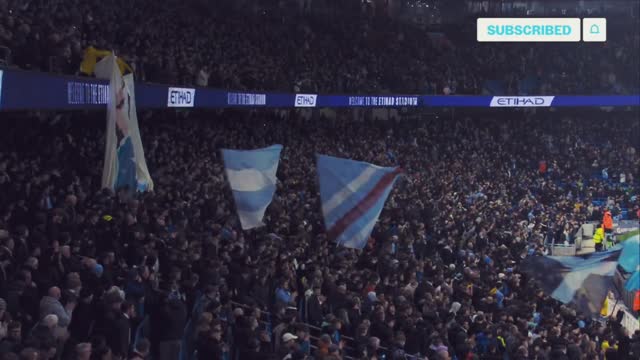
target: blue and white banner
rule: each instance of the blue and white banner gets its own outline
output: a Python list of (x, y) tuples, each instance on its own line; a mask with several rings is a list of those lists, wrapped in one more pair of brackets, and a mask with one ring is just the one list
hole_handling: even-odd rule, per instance
[(109, 79), (107, 111), (107, 123), (102, 187), (116, 190), (127, 187), (130, 191), (140, 191), (153, 190), (153, 183), (147, 167), (139, 131), (135, 101), (135, 92), (133, 74), (122, 76), (114, 55), (109, 55), (96, 64), (95, 71), (96, 76), (103, 79)]
[(363, 162), (322, 155), (317, 155), (317, 168), (325, 227), (330, 239), (334, 239), (338, 244), (346, 247), (360, 249), (365, 247), (395, 181), (401, 170), (397, 167), (382, 167)]
[(241, 226), (245, 230), (258, 227), (264, 225), (262, 221), (265, 212), (272, 199), (275, 192), (277, 180), (276, 176), (282, 145), (273, 145), (267, 148), (252, 150), (238, 150), (222, 149), (222, 153), (227, 179), (232, 190)]
[(572, 303), (583, 312), (593, 314), (598, 313), (609, 290), (613, 288), (613, 280), (621, 253), (620, 249), (605, 252), (593, 253), (583, 257), (563, 256), (535, 256), (526, 258), (521, 267), (524, 272), (539, 282), (546, 294), (563, 303)]
[[(260, 92), (240, 92), (209, 88), (191, 88), (192, 102), (188, 101), (188, 93), (181, 93), (182, 98), (168, 99), (167, 94), (171, 97), (170, 85), (138, 83), (136, 87), (137, 108), (165, 108), (180, 104), (195, 108), (258, 107), (269, 107), (292, 108), (304, 106), (322, 108), (363, 107), (381, 108), (400, 107), (477, 107), (481, 108), (494, 107), (581, 107), (640, 106), (640, 97), (637, 93), (629, 95), (596, 95), (512, 96), (440, 95), (396, 94), (374, 95), (352, 94), (307, 94)], [(2, 96), (0, 100), (0, 110), (83, 109), (103, 109), (107, 101), (105, 94), (109, 83), (101, 79), (65, 76), (13, 69), (3, 69)], [(493, 94), (501, 93), (498, 88)]]

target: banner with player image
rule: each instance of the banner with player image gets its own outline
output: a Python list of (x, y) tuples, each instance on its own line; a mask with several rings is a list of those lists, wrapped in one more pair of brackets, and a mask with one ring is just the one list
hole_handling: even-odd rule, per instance
[(117, 62), (117, 58), (113, 54), (101, 60), (95, 67), (95, 73), (98, 78), (109, 79), (109, 100), (107, 106), (107, 125), (103, 174), (102, 181), (102, 187), (114, 190), (127, 189), (131, 191), (148, 191), (153, 190), (153, 183), (146, 164), (138, 124), (135, 101), (135, 93), (133, 75), (129, 74), (123, 76)]

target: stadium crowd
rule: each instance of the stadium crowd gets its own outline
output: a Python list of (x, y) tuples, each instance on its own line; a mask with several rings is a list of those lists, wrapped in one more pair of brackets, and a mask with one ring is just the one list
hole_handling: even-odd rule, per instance
[[(640, 332), (629, 334), (614, 313), (601, 322), (547, 297), (518, 267), (524, 257), (547, 254), (550, 243), (572, 243), (582, 222), (601, 219), (603, 209), (593, 203), (602, 198), (614, 215), (639, 216), (640, 125), (632, 112), (505, 112), (482, 115), (366, 123), (323, 118), (316, 112), (311, 122), (292, 112), (226, 110), (218, 112), (141, 112), (141, 133), (155, 190), (131, 197), (127, 191), (112, 192), (100, 188), (104, 139), (104, 112), (2, 114), (11, 124), (0, 131), (0, 360), (158, 359), (162, 360), (349, 359), (623, 360), (640, 358)], [(11, 64), (25, 69), (82, 74), (81, 61), (94, 49), (112, 49), (130, 65), (138, 81), (256, 90), (476, 94), (497, 80), (504, 93), (633, 93), (638, 91), (639, 31), (628, 31), (605, 44), (493, 45), (470, 43), (464, 33), (435, 33), (368, 14), (336, 13), (331, 17), (278, 11), (237, 12), (227, 7), (213, 8), (204, 2), (167, 0), (111, 1), (0, 0), (0, 50), (10, 51)], [(314, 163), (315, 152), (385, 165), (401, 165), (406, 174), (396, 185), (366, 248), (362, 252), (336, 246), (324, 234)], [(219, 154), (219, 148), (256, 148), (283, 143), (277, 191), (262, 229), (241, 231)]]
[[(303, 120), (294, 113), (276, 115), (268, 111), (189, 113), (162, 112), (141, 114), (141, 132), (156, 191), (132, 197), (99, 189), (103, 149), (104, 113), (11, 114), (12, 123), (0, 135), (0, 359), (286, 359), (549, 359), (637, 359), (640, 353), (640, 332), (629, 334), (612, 313), (609, 321), (599, 321), (547, 297), (517, 267), (525, 256), (547, 253), (546, 240), (569, 241), (575, 228), (601, 211), (590, 204), (593, 197), (610, 196), (614, 202), (638, 210), (639, 124), (630, 112), (603, 113), (507, 112), (487, 118), (428, 119), (362, 123), (324, 119)], [(325, 237), (315, 176), (314, 152), (403, 167), (405, 174), (390, 196), (367, 247), (362, 252), (336, 246)], [(240, 229), (218, 150), (222, 148), (257, 148), (275, 143), (283, 144), (276, 195), (267, 212), (264, 227), (244, 232)], [(596, 176), (605, 167), (612, 174), (625, 174), (625, 183)], [(541, 173), (540, 161), (549, 164)]]
[(478, 44), (475, 38), (475, 23), (455, 27), (470, 32), (422, 29), (381, 16), (371, 16), (347, 10), (348, 5), (359, 1), (339, 2), (339, 11), (332, 14), (299, 13), (293, 1), (266, 1), (260, 11), (236, 11), (219, 2), (213, 5), (200, 1), (155, 0), (129, 1), (28, 1), (0, 0), (0, 45), (10, 51), (11, 62), (21, 68), (76, 74), (81, 72), (79, 65), (89, 47), (114, 51), (132, 66), (139, 81), (253, 90), (332, 92), (384, 92), (436, 94), (477, 94), (486, 91), (503, 94), (608, 94), (637, 93), (640, 32), (632, 18), (618, 18), (609, 24), (607, 44)]

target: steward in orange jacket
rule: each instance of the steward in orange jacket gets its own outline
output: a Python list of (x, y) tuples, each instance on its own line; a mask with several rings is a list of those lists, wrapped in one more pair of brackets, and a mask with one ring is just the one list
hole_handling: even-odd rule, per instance
[(606, 233), (611, 233), (613, 230), (613, 219), (610, 210), (605, 210), (602, 222), (603, 223), (603, 227)]

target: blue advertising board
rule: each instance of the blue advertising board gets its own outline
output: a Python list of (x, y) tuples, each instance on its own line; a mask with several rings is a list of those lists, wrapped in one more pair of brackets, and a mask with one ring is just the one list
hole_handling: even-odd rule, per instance
[[(137, 83), (136, 88), (137, 108), (194, 107), (192, 108), (255, 107), (303, 108), (324, 107), (334, 108), (347, 107), (532, 107), (629, 106), (640, 106), (640, 95), (560, 96), (440, 96), (400, 94), (368, 95), (345, 94), (339, 95), (307, 94), (261, 92), (244, 92), (207, 88), (177, 88), (166, 85), (143, 83)], [(37, 72), (4, 69), (0, 71), (0, 110), (19, 110), (42, 109), (62, 110), (85, 109), (103, 109), (108, 101), (108, 82), (94, 78), (66, 76)]]

